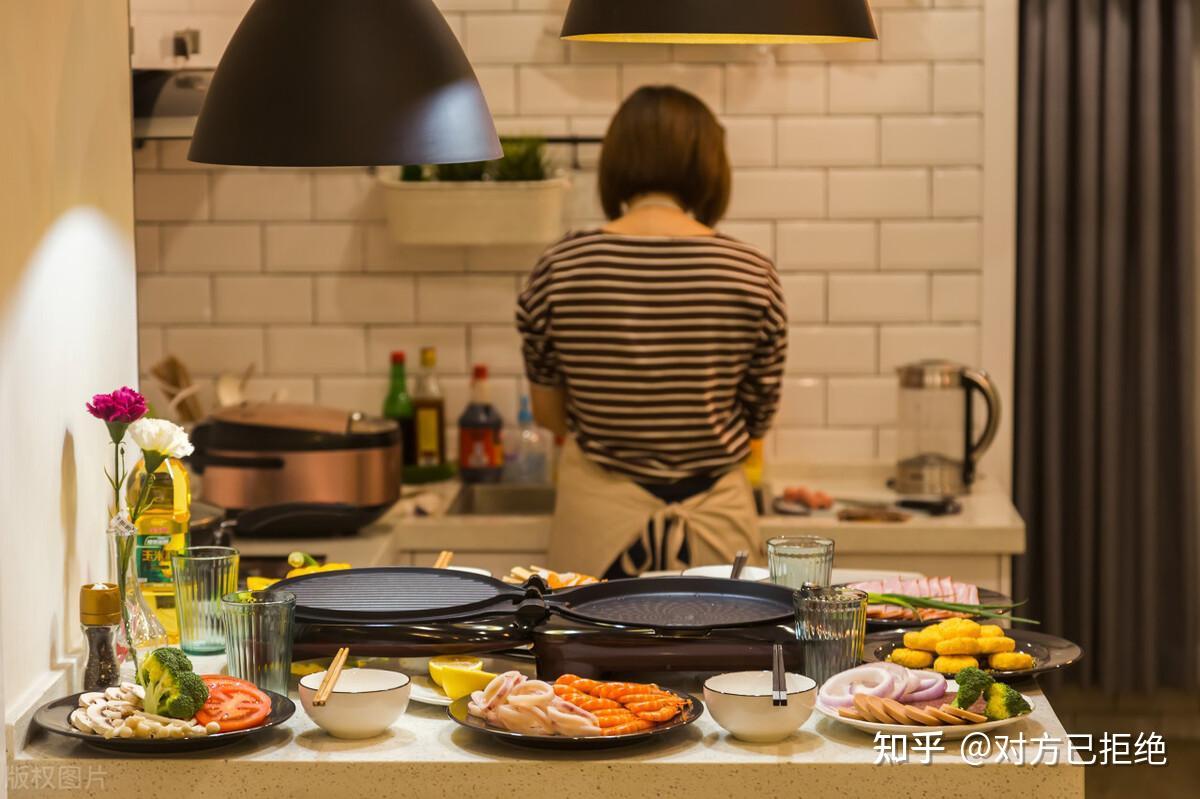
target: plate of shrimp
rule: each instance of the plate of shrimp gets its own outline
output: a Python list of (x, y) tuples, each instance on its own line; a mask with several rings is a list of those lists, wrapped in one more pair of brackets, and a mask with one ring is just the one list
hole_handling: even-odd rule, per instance
[(552, 682), (528, 678), (515, 670), (499, 675), (483, 690), (455, 701), (448, 709), (451, 717), (461, 725), (493, 735), (511, 743), (549, 748), (575, 749), (612, 747), (633, 743), (687, 726), (700, 717), (704, 710), (702, 703), (696, 698), (646, 683), (596, 681), (569, 674), (563, 675)]

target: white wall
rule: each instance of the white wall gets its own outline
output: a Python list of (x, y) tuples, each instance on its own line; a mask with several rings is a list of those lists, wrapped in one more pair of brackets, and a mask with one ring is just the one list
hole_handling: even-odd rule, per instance
[[(787, 290), (793, 336), (783, 407), (771, 445), (778, 459), (831, 461), (891, 458), (894, 446), (895, 364), (938, 355), (995, 370), (1010, 389), (1012, 334), (1011, 200), (1015, 158), (1016, 2), (1006, 0), (874, 0), (882, 42), (839, 46), (740, 47), (566, 44), (556, 38), (565, 2), (557, 0), (438, 0), (473, 64), (502, 133), (601, 134), (620, 99), (642, 83), (675, 83), (698, 94), (718, 112), (727, 129), (735, 171), (733, 204), (724, 228), (775, 256)], [(168, 352), (183, 358), (202, 380), (254, 363), (256, 394), (285, 390), (292, 399), (374, 410), (384, 395), (388, 350), (437, 344), (452, 410), (464, 399), (471, 362), (487, 361), (496, 377), (494, 390), (506, 419), (514, 418), (521, 366), (511, 321), (513, 298), (537, 252), (517, 249), (397, 248), (386, 237), (378, 195), (365, 171), (207, 169), (186, 162), (187, 142), (164, 142), (136, 154), (142, 369)], [(211, 16), (237, 19), (247, 0), (134, 0), (134, 20), (152, 44), (134, 58), (151, 58), (173, 29), (194, 25), (218, 48), (228, 22), (213, 26)], [(571, 223), (584, 226), (601, 220), (591, 170), (576, 176)]]
[(43, 0), (0, 4), (0, 104), (6, 121), (0, 128), (0, 397), (0, 606), (0, 652), (6, 720), (12, 722), (54, 679), (67, 654), (79, 648), (78, 587), (86, 580), (106, 577), (106, 482), (102, 470), (110, 458), (104, 425), (88, 416), (83, 405), (93, 393), (136, 382), (136, 337), (126, 3), (122, 0)]

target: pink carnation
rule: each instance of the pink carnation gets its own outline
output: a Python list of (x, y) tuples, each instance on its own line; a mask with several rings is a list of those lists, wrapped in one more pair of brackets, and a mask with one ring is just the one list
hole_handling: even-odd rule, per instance
[(109, 394), (98, 394), (93, 397), (91, 402), (86, 405), (88, 412), (95, 417), (109, 423), (118, 423), (129, 424), (143, 417), (147, 412), (147, 407), (145, 399), (139, 392), (128, 387), (123, 387)]

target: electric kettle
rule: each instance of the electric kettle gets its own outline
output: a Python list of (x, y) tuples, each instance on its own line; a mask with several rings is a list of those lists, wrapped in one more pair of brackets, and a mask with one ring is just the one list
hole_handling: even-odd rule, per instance
[[(979, 459), (993, 441), (1000, 421), (1000, 402), (997, 390), (985, 372), (942, 360), (923, 360), (896, 368), (899, 380), (896, 474), (891, 487), (902, 495), (949, 496), (969, 493)], [(987, 415), (980, 432), (976, 438), (973, 396), (977, 393), (983, 397)]]

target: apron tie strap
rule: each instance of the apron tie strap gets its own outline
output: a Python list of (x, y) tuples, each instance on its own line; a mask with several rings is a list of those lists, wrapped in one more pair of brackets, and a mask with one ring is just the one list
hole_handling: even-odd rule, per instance
[[(693, 538), (698, 538), (730, 562), (736, 554), (721, 537), (694, 522), (691, 512), (692, 508), (686, 499), (684, 503), (672, 503), (662, 504), (652, 513), (649, 524), (640, 529), (640, 539), (646, 558), (641, 564), (634, 564), (627, 548), (622, 554), (622, 569), (628, 574), (637, 574), (651, 569), (654, 564), (654, 554), (658, 545), (663, 546), (664, 558), (660, 568), (671, 571), (681, 570), (689, 566), (678, 558), (685, 541), (689, 544), (690, 550), (694, 552), (696, 548), (692, 543)], [(693, 505), (698, 508), (704, 502), (702, 494)]]

